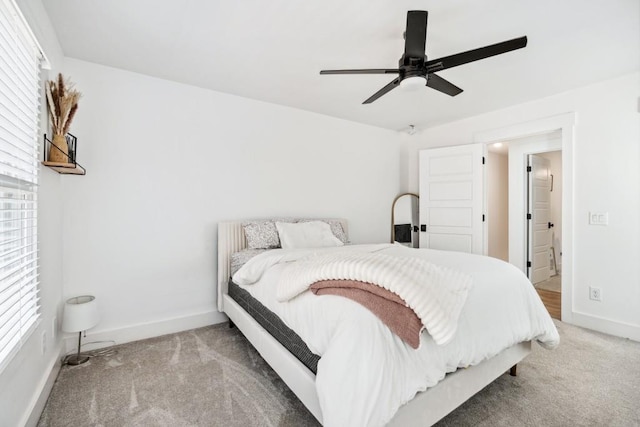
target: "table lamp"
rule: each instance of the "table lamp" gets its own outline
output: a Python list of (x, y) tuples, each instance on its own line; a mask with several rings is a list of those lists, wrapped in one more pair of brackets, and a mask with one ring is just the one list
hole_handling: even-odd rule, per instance
[(97, 325), (99, 318), (96, 301), (94, 296), (87, 295), (70, 298), (65, 302), (62, 326), (63, 331), (68, 332), (78, 332), (78, 346), (77, 355), (70, 356), (65, 362), (70, 365), (78, 365), (87, 362), (90, 358), (87, 356), (81, 357), (80, 353), (81, 349), (81, 344), (82, 332), (87, 330)]

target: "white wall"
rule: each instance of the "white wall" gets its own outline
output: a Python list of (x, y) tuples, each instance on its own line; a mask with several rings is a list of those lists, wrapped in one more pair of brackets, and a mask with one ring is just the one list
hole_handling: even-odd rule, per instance
[(509, 236), (508, 231), (509, 227), (508, 168), (508, 159), (507, 155), (493, 152), (489, 152), (487, 158), (487, 209), (488, 231), (488, 255), (508, 262), (509, 256)]
[(555, 250), (557, 269), (559, 274), (561, 271), (561, 261), (562, 243), (561, 239), (562, 233), (562, 151), (553, 151), (545, 153), (540, 153), (539, 156), (550, 160), (550, 172), (553, 176), (553, 190), (550, 195), (550, 221), (555, 225), (552, 229), (554, 238), (552, 244)]
[[(425, 148), (472, 143), (476, 134), (569, 112), (576, 112), (573, 153), (569, 160), (573, 166), (574, 191), (573, 212), (573, 254), (564, 253), (563, 258), (573, 257), (574, 274), (570, 322), (607, 332), (640, 340), (640, 279), (637, 269), (637, 261), (640, 257), (640, 175), (638, 165), (640, 158), (640, 128), (638, 124), (638, 98), (640, 94), (640, 72), (628, 75), (550, 97), (427, 129), (411, 141), (408, 157), (408, 188), (415, 191), (418, 187), (418, 150)], [(610, 224), (606, 227), (588, 225), (588, 211), (609, 212)], [(602, 288), (603, 302), (589, 300), (589, 285)]]
[(68, 58), (64, 69), (83, 94), (72, 131), (78, 138), (78, 160), (87, 170), (87, 175), (64, 181), (64, 259), (65, 297), (86, 293), (96, 295), (102, 317), (98, 327), (88, 332), (88, 340), (98, 337), (122, 342), (224, 320), (215, 308), (216, 248), (216, 225), (221, 220), (276, 216), (347, 217), (352, 242), (388, 242), (391, 204), (400, 187), (398, 133), (312, 113), (220, 93)]
[[(0, 426), (10, 426), (35, 425), (49, 392), (58, 370), (61, 347), (61, 337), (58, 326), (54, 327), (54, 321), (60, 320), (62, 292), (62, 188), (60, 175), (44, 167), (40, 171), (38, 196), (39, 200), (38, 215), (40, 261), (40, 320), (36, 329), (10, 363), (0, 374)], [(63, 56), (55, 34), (40, 0), (18, 0), (17, 3), (46, 53), (52, 67), (51, 72), (43, 71), (43, 80), (49, 75), (55, 75), (62, 62)], [(42, 106), (41, 125), (43, 134), (46, 128), (46, 111), (43, 102)], [(42, 336), (45, 332), (45, 351), (42, 353)]]

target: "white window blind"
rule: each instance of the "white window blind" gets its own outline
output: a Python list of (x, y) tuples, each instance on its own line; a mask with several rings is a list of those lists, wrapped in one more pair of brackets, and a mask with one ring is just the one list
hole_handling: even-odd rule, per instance
[(41, 53), (29, 29), (13, 0), (0, 0), (0, 370), (4, 367), (21, 346), (23, 342), (34, 328), (39, 317), (38, 278), (37, 204), (38, 156), (38, 122), (40, 114), (40, 65)]

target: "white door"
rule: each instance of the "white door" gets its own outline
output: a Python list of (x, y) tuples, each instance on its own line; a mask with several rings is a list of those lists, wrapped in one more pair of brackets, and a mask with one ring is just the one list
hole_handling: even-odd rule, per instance
[(469, 145), (421, 150), (419, 179), (420, 191), (420, 240), (420, 247), (483, 254), (485, 253), (484, 234), (484, 192), (484, 144)]
[(550, 160), (538, 156), (529, 154), (527, 171), (528, 181), (528, 208), (527, 212), (528, 226), (528, 276), (533, 284), (547, 280), (550, 276), (549, 254), (551, 245), (550, 214)]

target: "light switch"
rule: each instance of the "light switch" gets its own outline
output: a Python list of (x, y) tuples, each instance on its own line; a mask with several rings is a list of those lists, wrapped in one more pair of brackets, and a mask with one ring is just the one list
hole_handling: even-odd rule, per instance
[(590, 212), (589, 215), (589, 224), (592, 225), (608, 225), (608, 212), (600, 213), (594, 212)]

